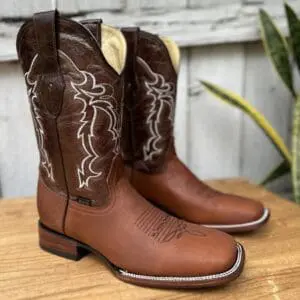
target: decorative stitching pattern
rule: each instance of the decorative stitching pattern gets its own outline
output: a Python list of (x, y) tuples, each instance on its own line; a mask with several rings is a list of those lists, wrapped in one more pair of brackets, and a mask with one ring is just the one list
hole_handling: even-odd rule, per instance
[(42, 117), (40, 114), (40, 110), (38, 106), (38, 97), (36, 89), (37, 89), (37, 80), (33, 81), (29, 78), (33, 75), (31, 73), (36, 62), (37, 62), (38, 54), (36, 54), (33, 59), (30, 66), (29, 70), (25, 74), (25, 80), (27, 84), (28, 90), (28, 96), (31, 101), (33, 118), (34, 126), (37, 136), (39, 148), (41, 162), (41, 166), (45, 169), (47, 176), (50, 180), (54, 182), (53, 170), (53, 166), (49, 158), (49, 154), (45, 148), (45, 141), (46, 137), (44, 128), (42, 122)]
[(149, 81), (145, 80), (145, 86), (147, 90), (146, 94), (152, 97), (153, 101), (152, 101), (150, 110), (147, 118), (146, 123), (149, 129), (150, 135), (146, 143), (143, 147), (143, 151), (144, 161), (148, 161), (153, 159), (153, 156), (161, 153), (163, 149), (158, 146), (158, 142), (162, 139), (162, 136), (159, 129), (159, 124), (161, 121), (161, 114), (163, 110), (165, 105), (169, 106), (170, 113), (168, 117), (172, 125), (174, 118), (175, 92), (175, 88), (174, 84), (170, 82), (166, 82), (165, 78), (161, 74), (153, 72), (148, 64), (141, 58), (137, 56), (137, 61), (147, 72), (153, 79)]
[[(113, 86), (107, 83), (96, 83), (96, 78), (92, 73), (78, 69), (72, 60), (64, 53), (60, 51), (61, 55), (65, 56), (82, 75), (84, 79), (79, 83), (71, 81), (71, 85), (75, 92), (74, 99), (80, 101), (83, 105), (81, 112), (80, 126), (77, 132), (77, 139), (80, 141), (86, 155), (81, 161), (80, 166), (77, 167), (77, 172), (79, 183), (79, 188), (88, 188), (91, 179), (96, 178), (102, 175), (102, 171), (98, 171), (94, 169), (94, 164), (99, 157), (94, 145), (93, 140), (95, 136), (95, 123), (96, 123), (99, 111), (103, 111), (109, 118), (108, 132), (112, 135), (112, 141), (114, 141), (114, 147), (112, 151), (114, 153), (114, 157), (120, 152), (120, 125), (112, 103), (117, 101), (114, 97), (114, 90)], [(92, 111), (92, 117), (88, 116), (88, 111)]]
[[(96, 83), (96, 77), (91, 73), (83, 70), (79, 70), (70, 57), (62, 51), (58, 50), (60, 58), (69, 62), (78, 73), (80, 73), (83, 79), (80, 83), (71, 81), (71, 87), (75, 90), (74, 100), (79, 101), (84, 105), (81, 112), (80, 126), (77, 131), (76, 137), (80, 142), (85, 153), (85, 157), (81, 161), (77, 168), (78, 184), (78, 188), (88, 188), (91, 179), (102, 175), (102, 171), (98, 171), (93, 168), (96, 160), (100, 158), (95, 148), (93, 140), (95, 136), (95, 125), (100, 110), (108, 116), (109, 122), (107, 131), (112, 135), (114, 159), (120, 151), (120, 132), (121, 128), (120, 121), (117, 117), (113, 103), (116, 103), (113, 86), (107, 83)], [(31, 99), (34, 123), (37, 134), (41, 160), (41, 164), (46, 171), (49, 178), (54, 182), (53, 171), (53, 166), (49, 159), (49, 155), (45, 148), (45, 134), (37, 101), (38, 99), (36, 90), (37, 86), (37, 82), (30, 79), (32, 69), (38, 59), (38, 54), (36, 54), (31, 63), (29, 70), (25, 74), (25, 79), (28, 86), (28, 90), (29, 98)], [(88, 116), (88, 112), (92, 112), (92, 117)]]
[(150, 207), (143, 212), (139, 217), (135, 223), (142, 231), (155, 240), (160, 243), (165, 243), (170, 241), (174, 239), (179, 239), (185, 234), (196, 235), (202, 237), (206, 235), (198, 229), (191, 228), (188, 223), (184, 221), (167, 214), (160, 210), (158, 210), (154, 207)]

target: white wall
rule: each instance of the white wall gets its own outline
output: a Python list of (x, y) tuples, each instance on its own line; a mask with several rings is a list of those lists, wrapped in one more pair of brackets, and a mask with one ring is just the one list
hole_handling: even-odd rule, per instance
[[(148, 30), (172, 36), (182, 46), (182, 63), (179, 84), (176, 119), (176, 141), (180, 156), (199, 177), (206, 178), (214, 178), (244, 176), (256, 182), (262, 179), (267, 172), (280, 161), (279, 155), (258, 128), (245, 116), (239, 111), (220, 102), (205, 92), (199, 83), (199, 79), (205, 79), (221, 85), (243, 95), (267, 116), (276, 129), (282, 134), (285, 140), (289, 143), (292, 102), (288, 93), (276, 75), (265, 55), (258, 39), (257, 14), (258, 7), (264, 7), (275, 17), (282, 30), (287, 31), (283, 16), (282, 1), (276, 0), (255, 1), (249, 0), (190, 0), (114, 1), (73, 1), (58, 1), (58, 5), (64, 13), (77, 14), (76, 18), (92, 17), (101, 17), (105, 22), (117, 25), (138, 25)], [(38, 158), (23, 77), (16, 59), (15, 46), (15, 35), (20, 25), (17, 21), (21, 18), (30, 16), (34, 11), (51, 8), (52, 1), (48, 0), (23, 1), (10, 1), (0, 12), (0, 19), (6, 18), (0, 24), (0, 93), (2, 98), (0, 102), (0, 195), (6, 197), (34, 194)], [(296, 10), (300, 11), (300, 0), (289, 1)]]

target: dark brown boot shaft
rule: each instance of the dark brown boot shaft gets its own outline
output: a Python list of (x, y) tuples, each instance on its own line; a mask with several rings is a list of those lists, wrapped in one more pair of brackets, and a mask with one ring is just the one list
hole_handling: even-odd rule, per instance
[[(78, 201), (85, 201), (94, 206), (101, 206), (109, 203), (111, 186), (115, 185), (122, 172), (122, 163), (120, 157), (120, 142), (121, 116), (123, 93), (123, 79), (107, 62), (101, 50), (97, 37), (79, 23), (58, 16), (56, 11), (36, 14), (31, 21), (25, 23), (18, 34), (17, 49), (27, 85), (30, 104), (40, 155), (40, 183), (53, 191), (63, 194), (65, 198)], [(40, 194), (44, 188), (39, 188)]]
[[(142, 31), (124, 28), (122, 31), (126, 38), (129, 50), (129, 57), (126, 69), (126, 86), (129, 88), (125, 98), (125, 104), (128, 108), (129, 113), (126, 122), (122, 128), (128, 137), (127, 142), (123, 148), (126, 155), (132, 150), (133, 156), (131, 165), (136, 169), (149, 173), (160, 171), (164, 166), (165, 161), (169, 151), (173, 148), (173, 131), (177, 78), (177, 74), (172, 63), (168, 50), (162, 39), (155, 35)], [(131, 131), (131, 135), (126, 132)], [(132, 146), (131, 150), (128, 145)]]

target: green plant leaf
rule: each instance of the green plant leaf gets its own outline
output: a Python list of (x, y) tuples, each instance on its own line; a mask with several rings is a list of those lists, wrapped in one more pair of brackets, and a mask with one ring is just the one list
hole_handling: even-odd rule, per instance
[(293, 124), (292, 145), (292, 178), (293, 186), (294, 200), (298, 203), (300, 203), (300, 101), (299, 96), (298, 96), (294, 109)]
[(297, 65), (299, 72), (300, 70), (300, 21), (293, 9), (286, 2), (285, 4), (285, 10), (288, 22), (289, 29), (290, 35), (290, 39), (293, 52), (293, 55)]
[(256, 110), (250, 103), (240, 96), (230, 91), (205, 81), (200, 81), (208, 91), (218, 98), (240, 109), (245, 113), (249, 115), (256, 124), (260, 127), (282, 156), (287, 162), (291, 163), (292, 158), (290, 153), (282, 138), (261, 113)]
[(287, 42), (266, 11), (260, 10), (259, 14), (261, 33), (263, 43), (265, 50), (277, 72), (282, 80), (288, 88), (294, 97), (296, 97), (296, 95), (293, 84), (293, 79), (292, 72), (289, 60), (289, 55)]
[(261, 183), (263, 185), (265, 185), (285, 175), (291, 171), (291, 166), (286, 160), (283, 161), (271, 171)]

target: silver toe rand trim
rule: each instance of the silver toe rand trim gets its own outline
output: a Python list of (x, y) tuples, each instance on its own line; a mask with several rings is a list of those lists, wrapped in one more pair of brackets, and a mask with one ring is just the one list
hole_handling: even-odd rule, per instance
[(240, 266), (241, 262), (242, 262), (243, 250), (240, 244), (237, 243), (237, 258), (235, 263), (230, 269), (225, 272), (220, 273), (216, 274), (201, 276), (189, 276), (191, 277), (186, 276), (182, 277), (176, 276), (153, 276), (143, 275), (132, 273), (129, 272), (121, 269), (118, 269), (119, 273), (124, 276), (136, 279), (145, 280), (159, 281), (168, 282), (184, 282), (205, 281), (225, 278), (233, 274), (237, 271)]
[(223, 224), (218, 225), (202, 224), (201, 225), (206, 227), (220, 229), (224, 228), (228, 229), (233, 228), (242, 228), (250, 226), (258, 225), (262, 223), (268, 218), (269, 214), (269, 209), (265, 208), (262, 216), (258, 219), (254, 221), (239, 224), (235, 224), (221, 225)]

